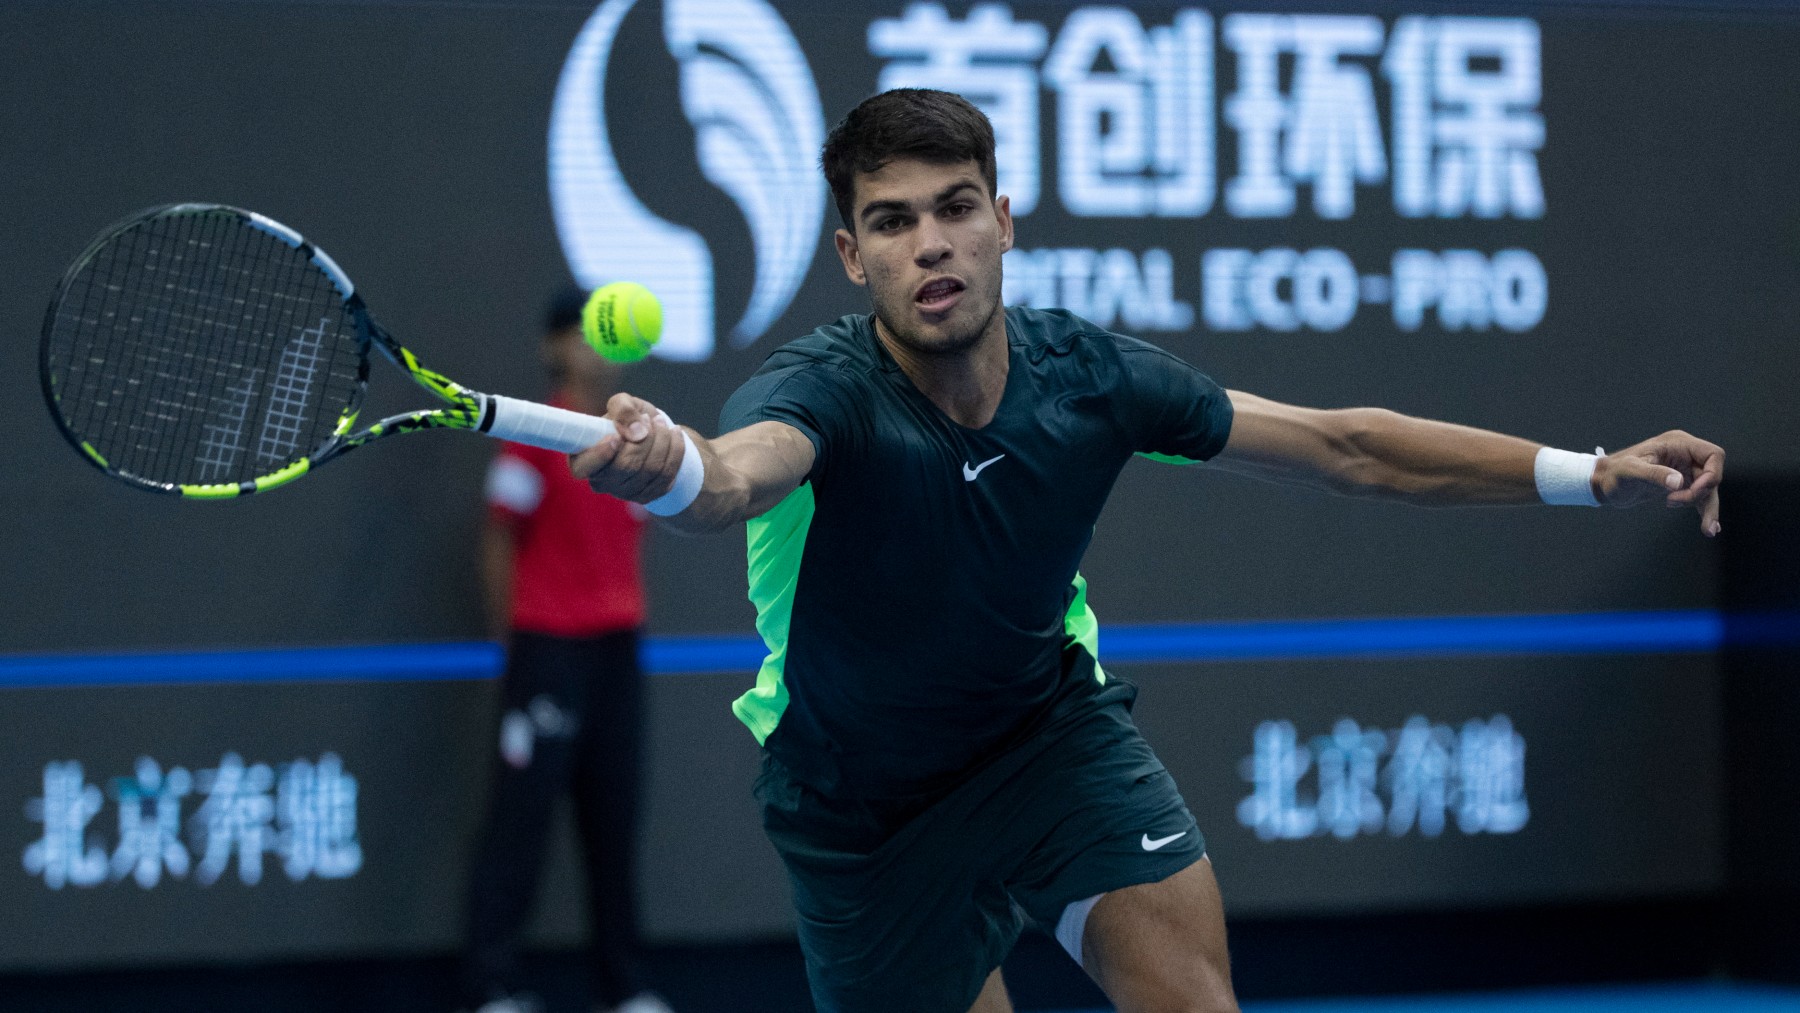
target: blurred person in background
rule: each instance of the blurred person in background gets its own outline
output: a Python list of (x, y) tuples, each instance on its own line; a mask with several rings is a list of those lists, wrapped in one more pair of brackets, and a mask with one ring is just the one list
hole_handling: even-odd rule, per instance
[[(491, 464), (486, 483), (487, 514), (481, 537), (481, 569), (491, 633), (507, 648), (490, 800), (468, 886), (468, 945), (462, 983), (464, 1008), (484, 1013), (539, 1013), (542, 1003), (519, 987), (518, 947), (540, 881), (556, 802), (566, 792), (572, 797), (584, 868), (589, 934), (587, 957), (597, 1013), (671, 1013), (661, 998), (647, 990), (640, 965), (634, 874), (642, 740), (642, 681), (638, 648), (646, 611), (639, 557), (645, 521), (641, 506), (591, 492), (558, 452), (506, 442)], [(547, 308), (540, 353), (552, 380), (551, 405), (599, 415), (617, 386), (621, 367), (600, 358), (582, 340), (579, 321), (587, 293), (574, 289), (556, 296)]]

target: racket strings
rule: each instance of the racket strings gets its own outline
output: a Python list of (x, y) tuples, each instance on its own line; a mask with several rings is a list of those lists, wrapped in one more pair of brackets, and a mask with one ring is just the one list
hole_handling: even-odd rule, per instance
[[(307, 300), (292, 300), (283, 307), (285, 329), (294, 335), (282, 348), (276, 361), (257, 449), (257, 459), (264, 464), (278, 464), (294, 457), (306, 438), (322, 379), (322, 355), (328, 357), (333, 324), (330, 314), (320, 314), (316, 322), (302, 318), (316, 300), (318, 292), (311, 292)], [(295, 275), (290, 282), (299, 286), (303, 279)], [(284, 288), (279, 292), (297, 291)]]
[[(219, 483), (233, 475), (244, 451), (246, 426), (258, 391), (259, 374), (251, 370), (222, 368), (211, 371), (203, 396), (207, 411), (194, 415), (189, 424), (197, 431), (195, 435), (183, 434), (183, 446), (189, 438), (198, 449), (195, 459), (198, 479), (206, 483)], [(220, 363), (230, 354), (225, 340), (214, 330), (202, 346), (202, 355), (211, 362)], [(245, 255), (246, 230), (236, 230), (223, 237), (227, 261)], [(267, 324), (259, 307), (248, 321), (250, 333), (261, 333)]]
[[(81, 326), (89, 322), (116, 316), (122, 288), (116, 277), (117, 259), (103, 258), (97, 262), (97, 270), (104, 274), (99, 284), (80, 287), (77, 321), (80, 349), (78, 355), (71, 357), (71, 374), (81, 376), (80, 384), (74, 388), (74, 397), (65, 399), (68, 403), (91, 406), (98, 414), (102, 426), (109, 425), (126, 392), (110, 389), (104, 352), (100, 346), (101, 332), (98, 326)], [(92, 298), (97, 290), (99, 299)]]
[[(127, 415), (131, 446), (139, 453), (134, 463), (149, 467), (142, 455), (158, 453), (164, 446), (179, 446), (200, 382), (190, 350), (169, 341), (160, 345), (147, 343), (136, 345), (137, 369), (130, 375), (138, 380), (136, 410)], [(202, 258), (203, 247), (196, 236), (200, 223), (191, 218), (178, 220), (180, 235), (169, 243), (176, 292), (189, 291), (204, 283), (206, 265)], [(172, 300), (151, 307), (144, 324), (154, 334), (193, 335), (193, 322), (180, 304)]]
[[(97, 316), (77, 316), (77, 327), (84, 327), (88, 383), (83, 385), (72, 405), (90, 404), (98, 414), (95, 425), (79, 427), (102, 451), (115, 468), (141, 473), (145, 471), (145, 433), (157, 420), (151, 417), (156, 391), (166, 385), (156, 382), (163, 371), (154, 341), (119, 343), (103, 322), (123, 320), (149, 333), (161, 333), (168, 326), (162, 306), (137, 304), (135, 285), (125, 272), (128, 265), (149, 260), (146, 230), (135, 230), (120, 236), (117, 249), (105, 251), (92, 262), (104, 294)], [(83, 293), (82, 306), (88, 306), (90, 286)]]
[[(261, 371), (242, 363), (228, 339), (230, 320), (205, 318), (212, 313), (224, 318), (244, 300), (229, 265), (242, 255), (247, 229), (205, 229), (210, 222), (190, 220), (183, 223), (187, 230), (173, 247), (186, 263), (176, 289), (189, 297), (188, 305), (171, 305), (171, 313), (187, 312), (179, 322), (193, 333), (204, 335), (192, 350), (183, 350), (207, 379), (195, 392), (195, 410), (186, 411), (175, 446), (199, 448), (193, 458), (201, 480), (214, 482), (234, 476), (241, 454)], [(254, 316), (243, 325), (243, 333), (260, 334)], [(201, 297), (210, 293), (211, 301)]]
[(46, 347), (52, 374), (60, 378), (58, 405), (70, 430), (97, 450), (112, 467), (159, 483), (240, 483), (282, 468), (330, 439), (342, 410), (359, 392), (355, 323), (330, 280), (301, 253), (229, 211), (154, 215), (117, 234), (67, 277)]
[[(191, 218), (175, 218), (162, 229), (144, 228), (124, 234), (113, 255), (100, 258), (107, 268), (108, 287), (118, 294), (103, 320), (133, 328), (136, 340), (120, 342), (116, 333), (100, 333), (99, 380), (106, 413), (98, 433), (115, 467), (135, 473), (162, 476), (171, 469), (155, 458), (167, 449), (180, 445), (185, 401), (191, 398), (197, 380), (192, 372), (183, 373), (178, 337), (187, 322), (181, 306), (167, 296), (193, 289), (201, 265), (192, 255), (197, 223)], [(142, 265), (136, 275), (132, 265)]]
[[(207, 365), (205, 384), (199, 396), (203, 410), (189, 413), (178, 445), (198, 447), (194, 460), (200, 481), (214, 483), (231, 478), (242, 461), (251, 409), (259, 390), (260, 370), (233, 361), (227, 331), (210, 327), (198, 350), (197, 360)], [(218, 293), (233, 309), (242, 301), (220, 275), (227, 272), (228, 265), (253, 254), (247, 229), (223, 230), (216, 240), (222, 249), (220, 259), (208, 265), (208, 275), (195, 283), (197, 288)], [(268, 325), (259, 310), (244, 322), (247, 333), (263, 333)]]

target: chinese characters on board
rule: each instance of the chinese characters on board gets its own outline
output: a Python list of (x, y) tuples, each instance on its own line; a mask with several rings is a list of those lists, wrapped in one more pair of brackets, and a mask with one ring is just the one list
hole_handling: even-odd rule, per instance
[[(349, 878), (360, 870), (364, 856), (357, 835), (357, 783), (334, 754), (326, 753), (315, 763), (301, 758), (275, 768), (265, 763), (246, 764), (238, 754), (225, 753), (217, 767), (191, 772), (179, 766), (164, 770), (153, 758), (140, 758), (132, 775), (113, 778), (106, 789), (89, 782), (79, 761), (50, 762), (43, 769), (42, 795), (27, 802), (24, 814), (40, 827), (40, 836), (24, 848), (23, 869), (52, 888), (97, 886), (130, 878), (146, 890), (168, 877), (212, 886), (233, 869), (246, 886), (261, 882), (270, 855), (290, 881)], [(116, 812), (116, 823), (101, 818), (110, 800)]]
[(1253, 788), (1237, 805), (1237, 820), (1263, 840), (1300, 839), (1329, 835), (1344, 841), (1365, 835), (1438, 837), (1450, 826), (1465, 834), (1510, 834), (1525, 828), (1530, 812), (1525, 793), (1525, 741), (1505, 714), (1486, 720), (1472, 719), (1455, 728), (1414, 715), (1396, 730), (1369, 729), (1346, 717), (1337, 721), (1329, 733), (1302, 739), (1291, 721), (1265, 721), (1255, 728), (1253, 753), (1240, 762), (1240, 774)]
[[(899, 15), (869, 25), (867, 48), (883, 62), (878, 87), (934, 87), (961, 93), (984, 111), (995, 126), (999, 192), (1011, 196), (1014, 216), (1028, 216), (1044, 202), (1047, 170), (1063, 211), (1087, 218), (1190, 220), (1216, 213), (1244, 222), (1309, 217), (1330, 223), (1381, 213), (1407, 220), (1538, 221), (1546, 212), (1538, 158), (1545, 141), (1539, 28), (1531, 19), (1412, 15), (1387, 23), (1373, 15), (1177, 12), (1155, 25), (1125, 6), (1083, 6), (1070, 13), (1056, 32), (997, 3), (976, 4), (958, 19), (939, 3), (912, 3)], [(1530, 331), (1547, 311), (1548, 279), (1538, 256), (1525, 249), (1395, 249), (1382, 265), (1358, 265), (1340, 248), (1204, 249), (1195, 265), (1177, 265), (1169, 249), (1021, 248), (1006, 254), (1007, 302), (1067, 308), (1104, 326), (1180, 332), (1195, 323), (1195, 306), (1175, 296), (1183, 271), (1200, 277), (1200, 318), (1213, 331), (1337, 331), (1348, 325), (1363, 306), (1384, 306), (1398, 329)], [(1054, 132), (1044, 129), (1044, 101), (1054, 102)]]

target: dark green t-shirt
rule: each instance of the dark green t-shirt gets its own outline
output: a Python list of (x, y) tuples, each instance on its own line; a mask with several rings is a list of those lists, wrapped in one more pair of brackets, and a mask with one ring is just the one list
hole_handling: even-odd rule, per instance
[(955, 423), (914, 386), (879, 342), (870, 316), (848, 316), (778, 349), (724, 406), (721, 433), (770, 419), (792, 425), (813, 441), (817, 456), (805, 482), (776, 508), (749, 522), (750, 597), (758, 610), (758, 628), (770, 651), (754, 687), (733, 708), (767, 749), (799, 779), (826, 793), (871, 797), (914, 795), (937, 790), (1027, 728), (1079, 681), (1105, 680), (1097, 665), (1071, 664), (1070, 653), (1095, 652), (1096, 627), (1077, 568), (1120, 470), (1135, 452), (1195, 462), (1213, 457), (1227, 442), (1233, 411), (1224, 391), (1205, 375), (1159, 347), (1103, 330), (1064, 311), (1006, 309), (1010, 372), (993, 421), (977, 431)]

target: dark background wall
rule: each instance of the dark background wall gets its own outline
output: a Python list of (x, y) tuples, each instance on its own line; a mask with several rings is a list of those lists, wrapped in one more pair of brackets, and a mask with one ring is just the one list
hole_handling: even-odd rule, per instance
[[(6, 430), (0, 652), (27, 655), (468, 641), (481, 635), (473, 544), (486, 443), (437, 433), (361, 451), (289, 490), (225, 506), (171, 502), (106, 482), (69, 453), (38, 403), (34, 339), (55, 278), (97, 230), (137, 207), (186, 198), (256, 208), (305, 232), (344, 265), (383, 322), (437, 369), (487, 391), (541, 395), (533, 344), (540, 303), (570, 277), (546, 179), (546, 136), (559, 73), (592, 5), (162, 4), (11, 5), (0, 9), (0, 235), (0, 414)], [(1220, 25), (1238, 7), (1209, 10), (1215, 198), (1204, 215), (1152, 219), (1076, 215), (1061, 195), (1060, 93), (1042, 85), (1039, 206), (1018, 222), (1022, 249), (1167, 250), (1173, 296), (1194, 310), (1192, 327), (1143, 331), (1232, 387), (1313, 406), (1369, 404), (1517, 433), (1571, 449), (1615, 448), (1678, 425), (1729, 447), (1734, 473), (1792, 473), (1796, 231), (1798, 22), (1776, 11), (1481, 6), (1478, 14), (1530, 19), (1541, 33), (1541, 100), (1515, 112), (1542, 115), (1542, 216), (1413, 218), (1395, 210), (1393, 88), (1381, 65), (1404, 16), (1461, 17), (1453, 6), (1325, 5), (1317, 13), (1379, 15), (1382, 48), (1344, 59), (1370, 82), (1390, 176), (1357, 187), (1350, 217), (1325, 218), (1302, 182), (1293, 215), (1245, 219), (1225, 206), (1240, 140), (1224, 112), (1239, 72)], [(1235, 915), (1269, 917), (1713, 895), (1727, 878), (1720, 664), (1709, 651), (1112, 665), (1144, 686), (1141, 723), (1195, 803)], [(96, 787), (128, 774), (140, 756), (199, 772), (230, 752), (273, 765), (335, 752), (357, 779), (361, 871), (346, 879), (119, 882), (54, 890), (17, 860), (1, 866), (0, 968), (442, 950), (454, 944), (457, 879), (480, 796), (489, 691), (477, 681), (340, 681), (323, 661), (285, 684), (0, 689), (0, 803), (14, 812), (44, 794), (45, 764), (77, 760)], [(1106, 624), (1712, 608), (1720, 604), (1720, 556), (1688, 512), (1544, 510), (1440, 512), (1332, 499), (1205, 472), (1138, 464), (1127, 470), (1084, 565)], [(1308, 740), (1344, 719), (1390, 734), (1418, 715), (1452, 730), (1505, 713), (1524, 740), (1530, 822), (1517, 832), (1261, 840), (1237, 819), (1259, 725), (1287, 720)], [(655, 680), (644, 897), (655, 939), (741, 940), (786, 932), (785, 887), (747, 799), (756, 748), (725, 710), (749, 669)], [(1215, 330), (1205, 324), (1207, 250), (1341, 249), (1364, 275), (1386, 275), (1397, 250), (1529, 250), (1549, 279), (1545, 313), (1524, 330), (1453, 328), (1435, 314), (1411, 330), (1374, 302), (1337, 330)], [(710, 247), (721, 334), (749, 302), (757, 266), (747, 219), (701, 168), (656, 0), (623, 14), (605, 84), (611, 142), (626, 181), (651, 213), (699, 233)], [(803, 286), (766, 336), (698, 363), (653, 361), (631, 370), (631, 388), (709, 432), (721, 401), (778, 341), (865, 304), (828, 252), (829, 208)], [(703, 540), (655, 537), (649, 554), (655, 631), (667, 635), (747, 633), (740, 534)], [(827, 124), (876, 87), (884, 62), (870, 54), (868, 27), (902, 5), (779, 5), (806, 59)], [(548, 888), (542, 938), (568, 940), (576, 929), (565, 861)], [(1018, 3), (1054, 46), (1081, 5)], [(0, 831), (0, 852), (23, 856), (44, 828), (16, 815)], [(378, 365), (377, 406), (420, 403)], [(1142, 27), (1172, 24), (1176, 6), (1133, 7)], [(111, 797), (91, 830), (117, 843)]]
[[(438, 369), (485, 388), (531, 395), (542, 388), (530, 347), (541, 301), (570, 276), (553, 224), (545, 168), (547, 118), (562, 60), (590, 8), (244, 4), (8, 7), (5, 143), (7, 177), (4, 315), (12, 468), (34, 477), (7, 490), (5, 509), (43, 533), (9, 547), (9, 562), (36, 576), (36, 593), (11, 600), (0, 646), (9, 649), (378, 641), (465, 636), (477, 629), (468, 540), (486, 446), (439, 435), (345, 459), (319, 487), (214, 511), (126, 494), (76, 467), (37, 407), (33, 336), (59, 271), (100, 228), (134, 208), (175, 199), (212, 199), (256, 208), (311, 235), (348, 270), (383, 321)], [(1212, 248), (1345, 248), (1371, 273), (1396, 249), (1529, 248), (1545, 263), (1550, 293), (1544, 322), (1524, 333), (1399, 329), (1374, 306), (1337, 332), (1149, 333), (1234, 387), (1308, 405), (1371, 404), (1515, 432), (1574, 449), (1625, 444), (1678, 424), (1730, 446), (1735, 467), (1793, 467), (1779, 378), (1797, 374), (1788, 268), (1796, 225), (1791, 194), (1800, 141), (1776, 126), (1800, 98), (1788, 69), (1795, 28), (1785, 21), (1565, 16), (1543, 12), (1543, 218), (1407, 220), (1391, 209), (1391, 186), (1360, 186), (1356, 214), (1338, 222), (1315, 216), (1303, 184), (1293, 218), (1079, 219), (1056, 207), (1054, 134), (1044, 143), (1044, 197), (1020, 226), (1020, 247), (1167, 248), (1176, 262), (1175, 295), (1199, 306), (1199, 253)], [(1682, 578), (1712, 565), (1678, 516), (1521, 512), (1438, 514), (1280, 494), (1241, 481), (1140, 466), (1126, 477), (1088, 563), (1102, 617), (1117, 620), (1666, 606), (1704, 602), (1706, 582)], [(715, 249), (722, 330), (745, 303), (753, 257), (741, 213), (696, 168), (667, 50), (656, 42), (655, 3), (626, 15), (613, 70), (618, 150), (658, 156), (623, 169), (648, 206), (702, 231)], [(722, 399), (780, 338), (865, 304), (822, 244), (798, 297), (764, 340), (701, 364), (652, 363), (634, 372), (633, 387), (709, 429)], [(658, 626), (668, 630), (742, 629), (746, 617), (734, 539), (657, 543)], [(861, 42), (868, 22), (896, 12), (874, 8), (793, 18), (830, 120), (874, 88), (880, 64)], [(1234, 136), (1219, 125), (1219, 179), (1230, 179)], [(377, 613), (323, 585), (400, 603)], [(182, 608), (142, 605), (178, 580)], [(1046, 4), (1020, 13), (1055, 26), (1067, 8)], [(1215, 76), (1226, 94), (1235, 80), (1222, 44)], [(245, 563), (282, 559), (284, 577)], [(1053, 129), (1054, 94), (1045, 90), (1043, 124)]]

